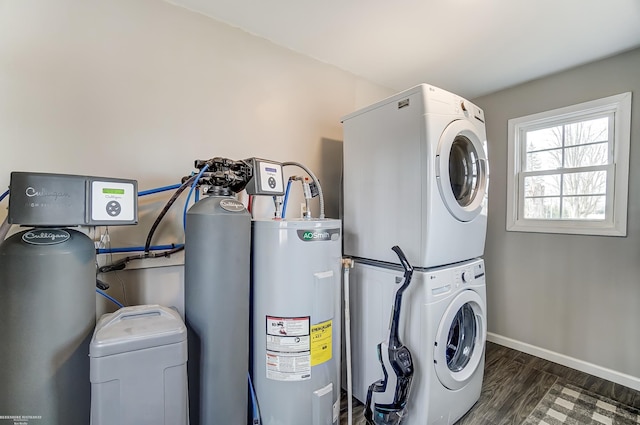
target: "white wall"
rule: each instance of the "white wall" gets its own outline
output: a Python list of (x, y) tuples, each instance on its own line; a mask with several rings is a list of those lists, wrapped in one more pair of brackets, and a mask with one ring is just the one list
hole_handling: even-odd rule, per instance
[[(491, 174), (486, 258), (489, 331), (496, 335), (498, 341), (560, 362), (564, 362), (640, 390), (640, 365), (638, 354), (640, 339), (640, 167), (640, 49), (632, 51), (473, 100), (485, 110)], [(624, 238), (511, 232), (506, 232), (507, 123), (510, 119), (628, 91), (633, 91), (628, 216), (628, 236)]]
[[(327, 194), (329, 215), (336, 217), (341, 161), (341, 116), (392, 93), (387, 89), (369, 83), (337, 68), (315, 61), (199, 14), (156, 0), (120, 0), (98, 1), (72, 0), (0, 0), (0, 188), (8, 187), (10, 171), (33, 171), (119, 177), (138, 179), (140, 190), (176, 183), (193, 170), (193, 160), (220, 156), (238, 159), (254, 156), (276, 160), (302, 162), (317, 173)], [(155, 302), (182, 306), (182, 274), (180, 266), (152, 270), (123, 272), (103, 277), (113, 284), (109, 293), (122, 300), (121, 280), (127, 289), (128, 303)], [(109, 228), (112, 246), (143, 245), (147, 231), (169, 195), (164, 194), (140, 200), (140, 224), (134, 228)], [(162, 226), (154, 243), (182, 242), (181, 205), (175, 204), (169, 224)], [(6, 199), (1, 205), (0, 220), (5, 218)], [(112, 306), (100, 303), (99, 313)]]

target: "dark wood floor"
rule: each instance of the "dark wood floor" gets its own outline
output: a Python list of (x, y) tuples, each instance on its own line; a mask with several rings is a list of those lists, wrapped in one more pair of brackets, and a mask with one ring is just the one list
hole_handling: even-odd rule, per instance
[[(486, 344), (485, 373), (482, 392), (479, 400), (469, 412), (459, 421), (456, 425), (519, 425), (526, 419), (549, 389), (556, 382), (565, 382), (640, 409), (640, 392), (623, 386), (540, 358), (489, 342)], [(362, 416), (363, 405), (354, 398), (353, 425), (360, 425), (365, 423)], [(343, 397), (341, 420), (341, 424), (347, 425), (346, 397)]]

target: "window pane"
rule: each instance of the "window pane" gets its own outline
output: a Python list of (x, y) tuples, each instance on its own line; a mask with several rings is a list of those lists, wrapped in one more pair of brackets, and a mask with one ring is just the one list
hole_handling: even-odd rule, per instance
[(547, 175), (545, 176), (533, 176), (525, 177), (524, 182), (524, 189), (525, 197), (557, 196), (560, 195), (560, 175)]
[(570, 168), (603, 165), (608, 164), (608, 143), (600, 143), (589, 145), (577, 146), (565, 149), (565, 167)]
[(563, 206), (562, 219), (578, 219), (601, 220), (605, 220), (605, 212), (606, 196), (576, 196), (574, 197), (565, 197), (563, 201)]
[(569, 124), (565, 126), (565, 146), (574, 145), (608, 141), (608, 125), (609, 121), (608, 116), (596, 119), (578, 122), (578, 123)]
[(524, 201), (524, 219), (560, 219), (560, 197), (554, 197), (552, 198), (526, 198)]
[(538, 130), (526, 132), (526, 150), (527, 152), (557, 148), (562, 146), (562, 126), (557, 126)]
[(525, 171), (537, 171), (557, 169), (562, 166), (562, 149), (553, 149), (555, 150), (527, 153), (526, 160)]
[(563, 193), (565, 196), (574, 195), (585, 195), (606, 194), (606, 183), (607, 171), (592, 171), (594, 172), (571, 173), (563, 175)]

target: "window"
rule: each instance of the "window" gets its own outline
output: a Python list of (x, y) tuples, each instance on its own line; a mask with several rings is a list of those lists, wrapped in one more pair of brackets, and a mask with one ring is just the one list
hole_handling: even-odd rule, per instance
[(631, 92), (563, 108), (509, 120), (508, 127), (508, 155), (507, 230), (537, 232), (620, 236), (626, 235), (631, 106)]

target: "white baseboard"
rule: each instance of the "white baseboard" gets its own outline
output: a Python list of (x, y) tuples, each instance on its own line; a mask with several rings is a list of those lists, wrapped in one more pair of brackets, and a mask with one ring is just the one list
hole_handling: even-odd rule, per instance
[(603, 367), (571, 357), (555, 352), (506, 337), (488, 332), (487, 335), (487, 341), (511, 348), (546, 360), (566, 366), (615, 383), (640, 391), (640, 378)]

